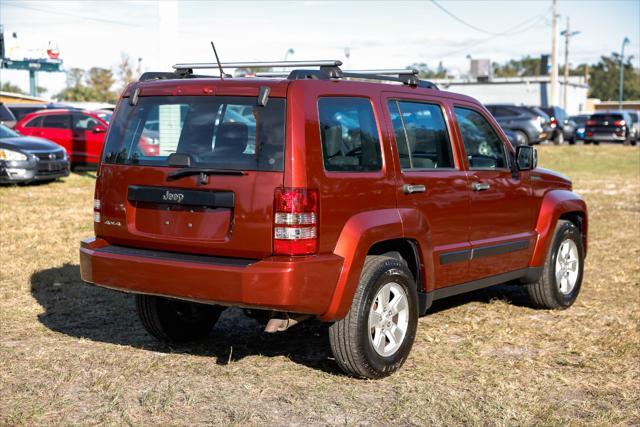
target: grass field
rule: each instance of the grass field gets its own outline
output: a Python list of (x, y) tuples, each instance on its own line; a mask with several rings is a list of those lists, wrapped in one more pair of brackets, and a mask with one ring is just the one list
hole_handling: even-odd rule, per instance
[(93, 173), (75, 174), (61, 182), (45, 185), (0, 188), (0, 425), (105, 424), (159, 425), (280, 424), (527, 425), (640, 425), (640, 151), (636, 148), (617, 146), (540, 147), (540, 166), (558, 170), (573, 178), (575, 190), (585, 198), (590, 208), (590, 244), (582, 292), (576, 304), (567, 311), (542, 311), (529, 308), (519, 288), (499, 287), (441, 301), (421, 320), (411, 356), (401, 371), (381, 381), (356, 380), (340, 374), (331, 357), (325, 326), (309, 321), (273, 337), (262, 334), (259, 325), (236, 310), (227, 310), (208, 341), (180, 349), (157, 343), (139, 325), (131, 296), (85, 285), (79, 280), (78, 240), (92, 234)]

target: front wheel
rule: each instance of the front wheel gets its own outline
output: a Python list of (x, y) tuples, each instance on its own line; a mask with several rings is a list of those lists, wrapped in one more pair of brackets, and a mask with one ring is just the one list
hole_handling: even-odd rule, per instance
[(399, 369), (405, 361), (412, 347), (416, 332), (418, 315), (416, 283), (405, 264), (396, 259), (383, 256), (367, 256), (358, 286), (350, 310), (346, 317), (334, 323), (329, 330), (331, 348), (338, 364), (347, 374), (362, 378), (381, 378), (389, 375)]
[(580, 291), (583, 277), (584, 259), (584, 252), (582, 236), (578, 228), (571, 221), (559, 220), (555, 230), (552, 243), (543, 268), (543, 273), (538, 281), (526, 285), (531, 302), (539, 308), (552, 309), (566, 309), (574, 303)]
[(180, 343), (198, 340), (206, 337), (214, 326), (225, 307), (196, 303), (149, 295), (136, 294), (136, 301), (137, 311), (143, 325), (148, 332), (159, 340), (169, 343)]

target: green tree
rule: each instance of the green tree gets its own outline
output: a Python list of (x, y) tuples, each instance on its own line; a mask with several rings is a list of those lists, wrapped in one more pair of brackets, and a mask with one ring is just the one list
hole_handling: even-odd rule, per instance
[(419, 78), (430, 79), (446, 78), (447, 72), (441, 61), (436, 70), (432, 70), (426, 63), (414, 63), (406, 68), (418, 70), (418, 74)]
[(111, 89), (115, 82), (112, 71), (104, 68), (94, 67), (87, 72), (79, 68), (72, 68), (67, 73), (67, 87), (61, 92), (55, 96), (57, 99), (65, 101), (96, 102), (109, 102), (114, 103), (117, 99), (117, 95)]
[(516, 60), (513, 59), (503, 64), (495, 63), (492, 64), (493, 77), (511, 77), (534, 76), (540, 75), (541, 59), (528, 55)]
[(26, 93), (18, 86), (11, 83), (12, 82), (4, 81), (0, 87), (0, 91), (14, 93), (26, 95)]
[[(612, 101), (618, 99), (620, 65), (620, 55), (612, 52), (611, 56), (602, 56), (599, 62), (589, 67), (589, 83), (590, 87), (589, 96), (594, 98), (598, 98), (605, 101)], [(632, 61), (633, 57), (627, 57), (624, 63), (624, 78), (623, 99), (628, 100), (636, 100), (640, 99), (640, 72), (633, 67)]]

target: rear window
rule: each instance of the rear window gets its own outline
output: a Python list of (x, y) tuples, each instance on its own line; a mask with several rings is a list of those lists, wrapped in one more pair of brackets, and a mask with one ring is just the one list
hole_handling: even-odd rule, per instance
[(598, 121), (602, 121), (611, 122), (619, 120), (623, 120), (623, 116), (620, 114), (594, 114), (591, 118)]
[(139, 97), (137, 105), (131, 107), (126, 100), (122, 102), (112, 124), (104, 151), (103, 162), (107, 163), (158, 166), (168, 166), (168, 156), (175, 153), (188, 154), (191, 158), (191, 166), (241, 170), (282, 171), (285, 134), (285, 99), (271, 98), (265, 106), (256, 106), (256, 97), (161, 96)]

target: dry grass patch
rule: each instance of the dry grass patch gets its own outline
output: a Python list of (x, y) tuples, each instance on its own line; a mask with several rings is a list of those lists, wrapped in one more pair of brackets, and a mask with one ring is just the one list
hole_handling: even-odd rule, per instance
[(131, 296), (84, 285), (79, 279), (78, 240), (92, 234), (91, 209), (93, 186), (92, 174), (75, 174), (61, 182), (46, 185), (0, 188), (0, 425), (63, 424), (200, 424), (343, 424), (530, 425), (535, 424), (640, 425), (640, 152), (636, 147), (606, 146), (540, 147), (540, 165), (564, 172), (573, 179), (575, 190), (584, 196), (590, 208), (590, 244), (582, 295), (571, 309), (559, 312), (532, 310), (519, 288), (499, 287), (439, 302), (421, 321), (412, 354), (402, 371), (382, 381), (358, 381), (340, 374), (331, 357), (325, 326), (310, 321), (277, 336), (264, 336), (256, 323), (235, 310), (227, 310), (208, 341), (182, 348), (173, 348), (156, 342), (144, 332), (137, 320)]

